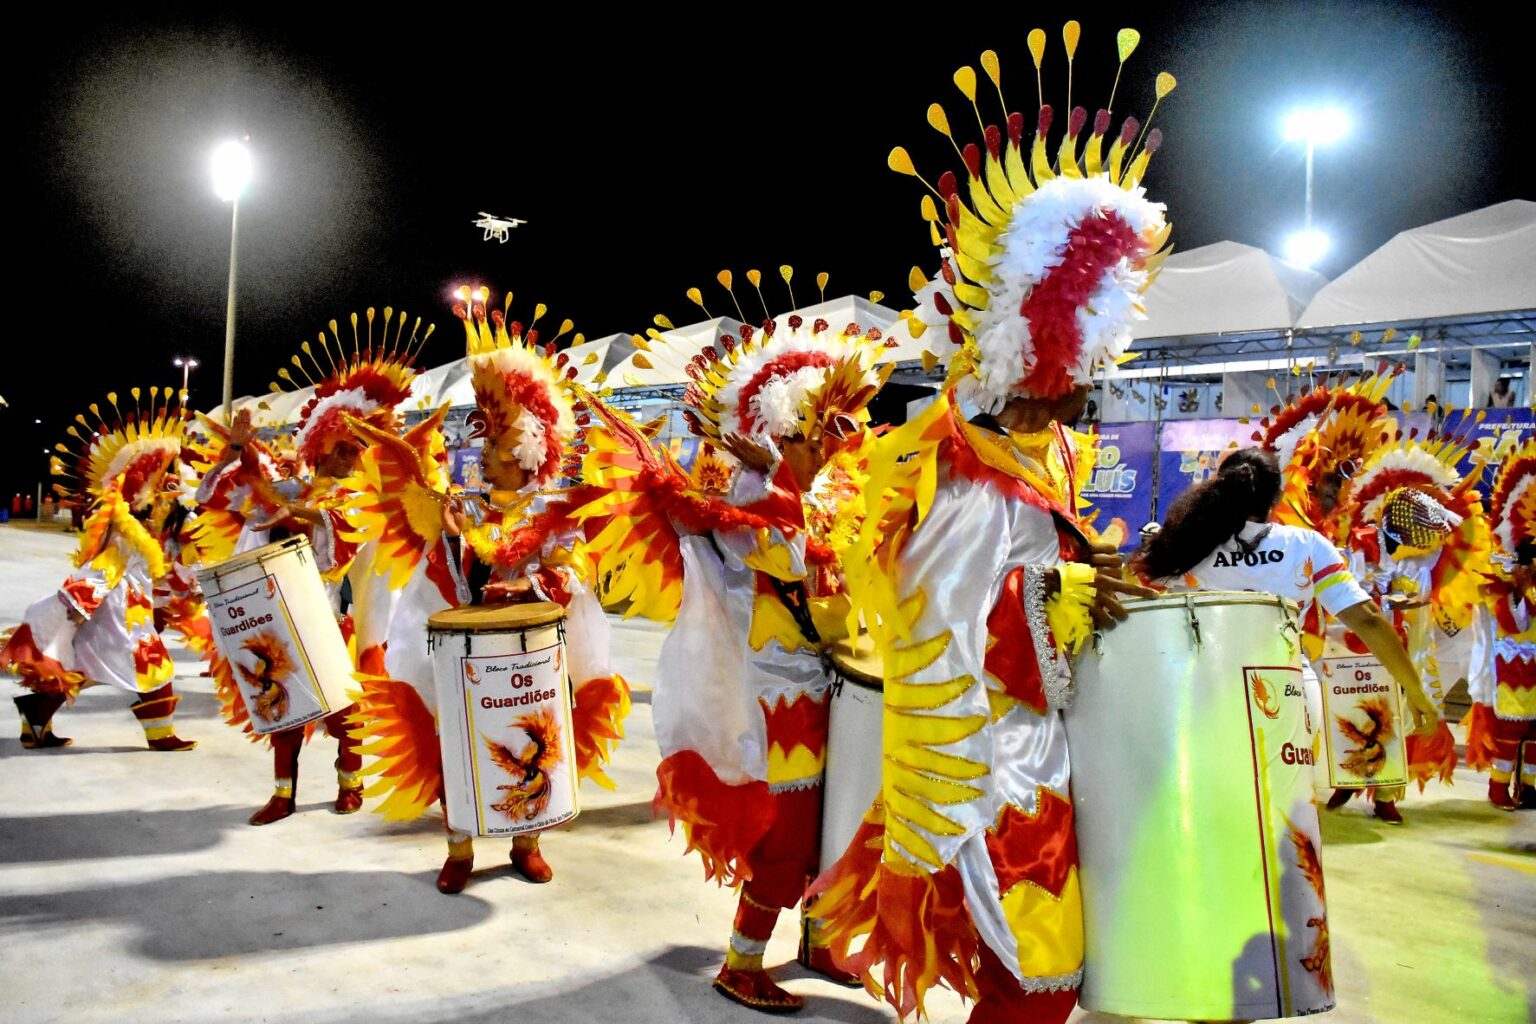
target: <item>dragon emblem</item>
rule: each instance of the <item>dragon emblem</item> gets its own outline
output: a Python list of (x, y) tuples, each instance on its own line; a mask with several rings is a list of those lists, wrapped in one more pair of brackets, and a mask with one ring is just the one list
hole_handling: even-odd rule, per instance
[(552, 773), (561, 763), (561, 727), (551, 708), (544, 707), (517, 718), (512, 724), (514, 728), (522, 730), (528, 739), (528, 744), (518, 751), (488, 738), (484, 737), (492, 763), (513, 777), (514, 782), (496, 787), (506, 794), (491, 807), (514, 820), (533, 821), (547, 809), (552, 793)]

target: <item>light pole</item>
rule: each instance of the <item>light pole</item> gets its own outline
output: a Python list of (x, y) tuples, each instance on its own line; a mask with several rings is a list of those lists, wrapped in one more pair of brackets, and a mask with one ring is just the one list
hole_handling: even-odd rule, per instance
[(1305, 204), (1303, 229), (1291, 235), (1286, 244), (1286, 256), (1289, 261), (1309, 267), (1325, 255), (1330, 245), (1328, 236), (1313, 226), (1314, 192), (1313, 180), (1315, 147), (1337, 141), (1347, 133), (1349, 126), (1348, 118), (1342, 111), (1332, 108), (1313, 108), (1293, 112), (1285, 119), (1284, 132), (1286, 141), (1300, 141), (1305, 143)]
[(200, 364), (195, 358), (178, 356), (173, 358), (173, 365), (183, 370), (183, 386), (181, 390), (182, 395), (185, 396), (188, 392), (189, 372)]
[(220, 198), (231, 203), (231, 239), (222, 394), (225, 424), (230, 424), (232, 417), (233, 378), (238, 240), (238, 202), (252, 175), (252, 162), (249, 153), (240, 141), (231, 141), (221, 144), (215, 151), (213, 157), (214, 190)]

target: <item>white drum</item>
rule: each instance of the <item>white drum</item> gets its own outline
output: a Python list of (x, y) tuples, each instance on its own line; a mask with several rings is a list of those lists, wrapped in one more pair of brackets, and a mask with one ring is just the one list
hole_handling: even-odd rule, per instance
[(307, 538), (291, 537), (197, 571), (213, 630), (214, 644), (230, 664), (255, 733), (266, 734), (296, 727), (343, 709), (352, 702), (347, 692), (353, 677), (353, 664)]
[(1094, 641), (1078, 659), (1074, 702), (1066, 714), (1083, 896), (1086, 957), (1080, 1004), (1088, 1009), (1131, 1017), (1214, 1020), (1279, 1018), (1322, 1012), (1334, 1006), (1318, 823), (1312, 784), (1312, 729), (1303, 688), (1295, 606), (1269, 594), (1211, 592), (1127, 602), (1128, 619)]
[(1354, 789), (1407, 785), (1408, 777), (1406, 735), (1408, 725), (1400, 687), (1374, 656), (1353, 654), (1342, 642), (1330, 638), (1317, 668), (1322, 698), (1322, 754), (1331, 788)]
[(843, 855), (881, 787), (883, 719), (883, 672), (880, 659), (867, 636), (860, 636), (856, 644), (844, 639), (833, 646), (834, 685), (829, 712), (820, 850), (823, 871)]
[(428, 637), (434, 667), (447, 820), (453, 830), (479, 836), (508, 836), (541, 831), (573, 819), (579, 812), (571, 692), (566, 663), (562, 608), (550, 602), (473, 606), (440, 612), (429, 619)]

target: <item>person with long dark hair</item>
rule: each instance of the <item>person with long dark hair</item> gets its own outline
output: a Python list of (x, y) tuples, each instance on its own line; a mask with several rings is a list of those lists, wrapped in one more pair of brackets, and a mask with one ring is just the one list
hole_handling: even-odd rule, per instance
[[(1345, 558), (1330, 541), (1312, 529), (1268, 522), (1282, 489), (1282, 475), (1273, 453), (1248, 447), (1229, 454), (1215, 476), (1184, 493), (1172, 504), (1161, 530), (1147, 538), (1132, 559), (1131, 568), (1147, 582), (1180, 589), (1260, 591), (1276, 594), (1305, 605), (1313, 601), (1359, 638), (1406, 693), (1416, 734), (1433, 732), (1439, 717), (1395, 628), (1349, 572)], [(1309, 706), (1320, 716), (1322, 694), (1310, 665), (1303, 664)], [(1400, 823), (1402, 818), (1390, 802), (1377, 800), (1376, 812), (1385, 822)]]

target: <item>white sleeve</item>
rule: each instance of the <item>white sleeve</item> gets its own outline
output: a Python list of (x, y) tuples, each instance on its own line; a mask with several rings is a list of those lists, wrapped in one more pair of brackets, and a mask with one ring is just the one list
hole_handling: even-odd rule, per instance
[(1343, 555), (1323, 536), (1314, 532), (1309, 534), (1307, 551), (1312, 571), (1311, 582), (1317, 602), (1331, 615), (1337, 616), (1343, 610), (1370, 599), (1351, 571)]

